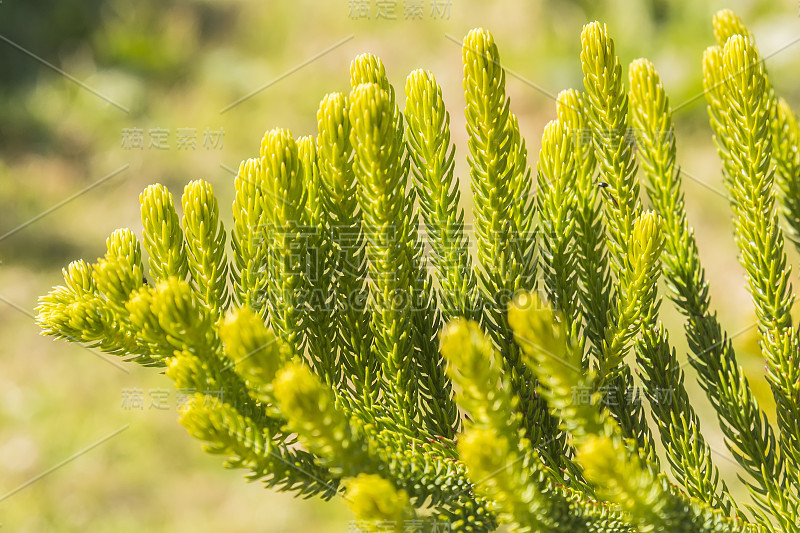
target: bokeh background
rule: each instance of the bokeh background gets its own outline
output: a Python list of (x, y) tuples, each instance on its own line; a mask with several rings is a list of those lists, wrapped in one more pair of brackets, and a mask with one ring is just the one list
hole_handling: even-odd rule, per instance
[[(76, 257), (91, 260), (103, 254), (105, 237), (118, 227), (130, 227), (140, 234), (138, 194), (148, 184), (161, 181), (178, 197), (187, 181), (201, 177), (213, 184), (229, 222), (234, 170), (241, 160), (256, 153), (264, 130), (282, 125), (297, 135), (315, 133), (317, 103), (326, 92), (348, 90), (349, 61), (365, 50), (381, 56), (401, 101), (405, 76), (414, 68), (432, 69), (443, 87), (457, 146), (458, 174), (467, 193), (460, 40), (474, 26), (492, 30), (508, 72), (507, 87), (535, 165), (543, 125), (555, 116), (554, 94), (567, 87), (581, 87), (579, 36), (583, 24), (596, 18), (607, 23), (624, 63), (641, 56), (649, 57), (659, 70), (676, 111), (679, 156), (690, 217), (710, 279), (712, 297), (762, 404), (773, 409), (756, 343), (753, 311), (736, 258), (729, 212), (707, 120), (700, 76), (702, 51), (713, 42), (710, 20), (717, 8), (736, 9), (755, 34), (776, 90), (799, 108), (800, 24), (797, 1), (589, 0), (316, 1), (126, 0), (1, 0), (0, 5), (0, 379), (0, 521), (7, 532), (191, 531), (346, 532), (351, 516), (341, 502), (304, 501), (243, 481), (242, 472), (222, 469), (221, 458), (210, 456), (176, 423), (179, 394), (162, 374), (40, 336), (32, 318), (37, 297), (62, 280), (60, 269)], [(688, 383), (718, 463), (736, 494), (745, 495), (709, 405), (687, 365)], [(682, 359), (686, 358), (679, 317), (667, 304), (663, 310)]]

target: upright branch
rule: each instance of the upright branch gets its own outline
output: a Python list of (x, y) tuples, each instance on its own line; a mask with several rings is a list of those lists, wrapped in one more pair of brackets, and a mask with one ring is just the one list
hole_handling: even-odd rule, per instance
[[(637, 59), (629, 67), (631, 121), (637, 134), (637, 151), (646, 179), (646, 188), (661, 221), (661, 233), (665, 249), (661, 255), (667, 280), (676, 291), (686, 291), (686, 285), (702, 280), (695, 242), (686, 225), (686, 215), (675, 164), (676, 149), (669, 101), (653, 64), (644, 59)], [(699, 426), (699, 419), (690, 402), (684, 383), (684, 374), (674, 349), (670, 347), (668, 331), (659, 321), (657, 300), (645, 314), (645, 324), (636, 345), (637, 359), (654, 419), (658, 423), (661, 439), (674, 475), (692, 496), (730, 512), (734, 505), (724, 481), (720, 483), (719, 471), (712, 461), (710, 447), (705, 441)], [(701, 317), (691, 316), (686, 328), (692, 328)], [(695, 284), (695, 297), (703, 298), (703, 291)], [(687, 302), (677, 297), (678, 305)]]
[[(372, 403), (376, 394), (381, 362), (371, 352), (372, 338), (366, 306), (368, 294), (366, 283), (366, 261), (364, 237), (361, 225), (362, 217), (357, 195), (357, 184), (353, 170), (353, 151), (350, 141), (350, 131), (349, 106), (343, 93), (330, 93), (323, 98), (317, 112), (318, 133), (317, 138), (317, 165), (320, 177), (320, 202), (324, 207), (324, 214), (327, 218), (328, 239), (331, 250), (331, 274), (335, 289), (333, 299), (330, 303), (332, 322), (336, 325), (334, 337), (340, 350), (343, 369), (350, 379), (355, 395), (368, 406)], [(331, 335), (329, 330), (325, 335)]]
[(183, 215), (183, 222), (189, 271), (192, 282), (201, 294), (202, 301), (218, 315), (227, 308), (229, 295), (227, 286), (228, 266), (225, 248), (227, 234), (219, 216), (219, 206), (210, 183), (200, 180), (196, 180), (186, 185), (182, 199)]
[(640, 275), (629, 272), (629, 244), (632, 240), (634, 225), (642, 210), (639, 198), (639, 185), (635, 176), (636, 168), (628, 125), (627, 95), (624, 89), (620, 63), (605, 25), (595, 22), (585, 26), (581, 35), (581, 58), (586, 94), (586, 109), (593, 132), (592, 137), (599, 169), (600, 186), (605, 190), (606, 201), (604, 205), (607, 224), (607, 247), (611, 261), (611, 273), (621, 286), (613, 303), (611, 324), (605, 330), (599, 355), (600, 385), (608, 390), (608, 406), (627, 434), (634, 436), (652, 459), (652, 437), (646, 424), (641, 406), (634, 392), (631, 372), (624, 360), (637, 329), (638, 307), (636, 287), (627, 286), (641, 279)]
[(709, 49), (704, 58), (704, 69), (712, 127), (715, 132), (722, 160), (726, 187), (730, 193), (736, 239), (758, 318), (762, 352), (767, 362), (767, 374), (776, 402), (780, 432), (779, 445), (784, 464), (778, 464), (775, 473), (789, 481), (789, 491), (781, 480), (780, 487), (770, 487), (775, 481), (767, 481), (768, 497), (763, 503), (777, 515), (785, 517), (780, 524), (790, 531), (797, 531), (800, 500), (797, 496), (800, 454), (800, 369), (797, 362), (798, 340), (790, 313), (795, 298), (789, 281), (790, 269), (786, 263), (783, 235), (780, 230), (774, 203), (773, 174), (771, 166), (772, 144), (770, 125), (772, 102), (761, 59), (750, 37), (737, 34), (729, 37), (722, 48)]
[[(336, 326), (335, 304), (335, 253), (331, 238), (331, 219), (325, 199), (325, 190), (321, 182), (317, 159), (316, 140), (311, 136), (303, 136), (297, 141), (301, 175), (306, 195), (305, 214), (300, 233), (301, 240), (298, 244), (308, 250), (305, 267), (301, 281), (302, 318), (308, 349), (308, 357), (315, 370), (330, 386), (339, 387), (342, 380), (342, 344), (337, 336), (329, 334)], [(303, 254), (302, 249), (296, 249), (292, 253)]]
[(401, 171), (402, 139), (397, 136), (393, 101), (388, 93), (375, 84), (361, 84), (351, 92), (350, 122), (352, 126), (351, 143), (355, 148), (354, 169), (359, 185), (359, 199), (367, 243), (366, 247), (371, 280), (373, 348), (375, 356), (382, 361), (386, 390), (394, 407), (392, 411), (401, 423), (410, 427), (416, 415), (418, 392), (413, 376), (415, 371), (414, 348), (412, 332), (414, 285), (412, 265), (413, 253), (405, 238), (406, 180)]
[(267, 251), (264, 245), (264, 231), (267, 221), (263, 200), (263, 175), (261, 158), (252, 158), (241, 162), (234, 183), (235, 195), (233, 205), (233, 226), (231, 240), (233, 252), (233, 267), (231, 271), (234, 288), (234, 298), (239, 305), (247, 306), (256, 311), (266, 320), (267, 316), (267, 282), (266, 271)]
[(480, 315), (475, 276), (469, 251), (469, 244), (464, 225), (464, 209), (460, 205), (460, 192), (455, 174), (455, 147), (452, 143), (450, 133), (450, 117), (444, 106), (441, 89), (430, 71), (416, 70), (409, 75), (406, 81), (406, 94), (405, 115), (407, 123), (406, 133), (408, 144), (408, 151), (413, 163), (411, 167), (421, 216), (425, 224), (427, 243), (431, 248), (431, 261), (438, 275), (440, 287), (438, 293), (444, 321), (458, 316), (476, 320)]
[(552, 418), (543, 402), (536, 397), (532, 374), (523, 363), (507, 322), (506, 307), (511, 298), (519, 289), (532, 289), (535, 278), (535, 239), (531, 229), (533, 213), (525, 164), (525, 147), (520, 141), (517, 122), (510, 111), (510, 102), (505, 93), (505, 75), (493, 36), (484, 30), (475, 29), (465, 37), (462, 47), (464, 71), (465, 110), (469, 149), (470, 181), (473, 195), (474, 232), (477, 246), (478, 274), (484, 307), (481, 322), (502, 355), (512, 376), (511, 381), (521, 400), (518, 407), (523, 415), (523, 426), (536, 446), (547, 444), (555, 457), (562, 455), (563, 439), (550, 439), (558, 433), (557, 421)]
[[(418, 70), (411, 73), (406, 80), (406, 134), (408, 153), (413, 163), (411, 167), (421, 217), (425, 224), (427, 243), (420, 242), (417, 252), (417, 261), (420, 274), (424, 272), (425, 265), (421, 255), (423, 244), (428, 244), (432, 252), (430, 260), (438, 274), (439, 288), (436, 294), (440, 303), (442, 318), (447, 320), (457, 316), (478, 317), (476, 283), (463, 224), (464, 212), (459, 206), (460, 194), (454, 172), (454, 157), (455, 149), (450, 140), (449, 115), (444, 107), (441, 90), (431, 72)], [(432, 295), (427, 294), (431, 289), (432, 280), (426, 274), (418, 278), (418, 295), (417, 323), (434, 325), (422, 330), (428, 333), (418, 339), (422, 395), (425, 400), (422, 407), (428, 409), (436, 423), (430, 428), (435, 434), (452, 438), (459, 425), (459, 416), (438, 350), (429, 350), (437, 345), (435, 337), (439, 324), (430, 311)]]
[(545, 127), (542, 139), (542, 146), (539, 154), (537, 207), (540, 217), (540, 225), (539, 232), (542, 270), (544, 271), (544, 284), (549, 299), (553, 304), (570, 322), (568, 328), (577, 336), (580, 324), (578, 310), (578, 286), (576, 272), (577, 259), (574, 249), (575, 220), (574, 216), (576, 195), (573, 189), (577, 175), (573, 144), (570, 133), (560, 121), (551, 121)]
[(294, 355), (303, 356), (305, 348), (305, 334), (303, 320), (303, 287), (308, 260), (306, 254), (301, 253), (306, 238), (304, 225), (306, 196), (297, 144), (288, 130), (275, 129), (266, 133), (261, 144), (262, 198), (264, 203), (265, 223), (263, 230), (267, 252), (267, 293), (270, 324), (276, 333), (290, 348)]
[[(580, 306), (585, 334), (590, 341), (592, 353), (598, 358), (610, 316), (613, 285), (609, 269), (608, 253), (605, 245), (606, 233), (599, 190), (594, 179), (597, 163), (594, 151), (592, 130), (587, 114), (586, 96), (573, 89), (560, 92), (557, 99), (557, 119), (563, 124), (572, 140), (573, 157), (575, 161), (576, 180), (573, 187), (575, 227), (575, 248)], [(588, 368), (589, 358), (585, 356), (582, 363), (583, 368)]]

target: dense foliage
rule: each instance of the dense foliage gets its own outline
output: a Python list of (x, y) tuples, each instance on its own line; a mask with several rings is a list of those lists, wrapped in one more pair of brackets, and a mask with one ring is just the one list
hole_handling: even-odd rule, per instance
[[(297, 138), (282, 128), (265, 133), (259, 156), (242, 162), (234, 184), (233, 229), (225, 230), (211, 185), (194, 180), (183, 189), (181, 217), (167, 188), (152, 184), (140, 196), (144, 238), (125, 228), (108, 237), (106, 255), (93, 264), (76, 260), (64, 270), (65, 282), (40, 300), (38, 321), (47, 335), (95, 346), (144, 365), (163, 367), (178, 389), (195, 393), (181, 415), (181, 423), (212, 452), (272, 487), (328, 498), (341, 493), (357, 514), (362, 529), (489, 531), (506, 522), (519, 531), (656, 531), (673, 532), (800, 531), (800, 339), (789, 314), (794, 300), (778, 212), (786, 218), (794, 243), (800, 231), (800, 160), (798, 119), (772, 89), (751, 34), (734, 14), (724, 10), (713, 18), (717, 45), (705, 51), (703, 69), (709, 114), (730, 197), (736, 240), (759, 321), (760, 343), (778, 410), (777, 429), (771, 426), (738, 365), (731, 341), (714, 313), (693, 233), (686, 216), (669, 102), (654, 66), (643, 58), (630, 63), (628, 88), (605, 25), (588, 23), (581, 36), (584, 91), (565, 90), (557, 98), (557, 118), (545, 126), (534, 179), (528, 165), (526, 147), (505, 91), (505, 76), (492, 35), (476, 28), (462, 42), (473, 224), (468, 228), (454, 171), (455, 152), (440, 89), (431, 72), (415, 71), (407, 77), (403, 112), (379, 59), (366, 53), (352, 61), (350, 94), (328, 94), (319, 105), (317, 135)], [(754, 499), (749, 505), (734, 501), (719, 474), (684, 385), (684, 374), (660, 317), (662, 275), (670, 288), (668, 296), (684, 315), (690, 358)], [(640, 197), (640, 181), (652, 208), (647, 212)], [(659, 431), (654, 436), (647, 423), (648, 411)], [(658, 441), (669, 465), (660, 464)]]

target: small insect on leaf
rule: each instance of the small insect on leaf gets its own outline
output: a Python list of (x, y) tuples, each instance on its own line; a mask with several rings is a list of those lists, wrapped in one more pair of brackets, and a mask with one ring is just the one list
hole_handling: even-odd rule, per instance
[(603, 189), (604, 193), (605, 196), (612, 201), (615, 207), (619, 207), (619, 206), (616, 200), (612, 194), (608, 191), (609, 185), (608, 183), (604, 182), (599, 182), (597, 185)]

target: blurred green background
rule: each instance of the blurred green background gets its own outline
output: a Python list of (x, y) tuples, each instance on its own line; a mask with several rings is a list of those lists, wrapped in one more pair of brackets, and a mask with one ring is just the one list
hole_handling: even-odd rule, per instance
[[(213, 184), (229, 221), (233, 173), (240, 160), (257, 153), (264, 130), (278, 126), (291, 128), (295, 135), (315, 133), (317, 103), (326, 92), (348, 90), (349, 61), (365, 50), (381, 56), (400, 97), (406, 74), (418, 67), (433, 70), (442, 86), (451, 115), (462, 187), (467, 191), (460, 40), (471, 27), (482, 26), (494, 32), (508, 74), (507, 86), (534, 164), (543, 125), (555, 116), (553, 96), (566, 87), (580, 87), (579, 37), (582, 24), (597, 19), (607, 23), (624, 63), (643, 55), (654, 61), (676, 108), (679, 153), (689, 213), (712, 284), (712, 299), (726, 325), (762, 403), (773, 409), (757, 350), (753, 312), (736, 257), (729, 214), (701, 93), (700, 64), (703, 49), (713, 43), (710, 16), (723, 6), (735, 9), (755, 34), (776, 90), (798, 108), (800, 92), (796, 79), (800, 60), (798, 5), (794, 0), (772, 1), (510, 1), (257, 1), (5, 0), (0, 4), (0, 413), (0, 521), (5, 530), (24, 532), (186, 531), (347, 532), (350, 515), (341, 502), (302, 501), (242, 481), (243, 472), (226, 470), (176, 423), (179, 395), (163, 375), (40, 336), (31, 316), (38, 297), (61, 280), (60, 269), (73, 259), (102, 256), (105, 237), (118, 227), (130, 227), (140, 234), (138, 194), (148, 183), (164, 182), (178, 198), (186, 181), (202, 178)], [(717, 461), (736, 494), (744, 495), (711, 409), (687, 365), (688, 382)], [(677, 314), (666, 304), (663, 311), (683, 359), (686, 351)]]

